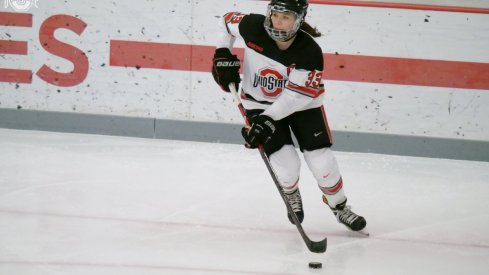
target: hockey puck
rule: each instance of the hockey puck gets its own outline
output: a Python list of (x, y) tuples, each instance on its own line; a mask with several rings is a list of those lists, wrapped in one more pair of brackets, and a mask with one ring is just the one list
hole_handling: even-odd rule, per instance
[(309, 268), (315, 269), (319, 269), (322, 268), (322, 263), (318, 262), (309, 262)]

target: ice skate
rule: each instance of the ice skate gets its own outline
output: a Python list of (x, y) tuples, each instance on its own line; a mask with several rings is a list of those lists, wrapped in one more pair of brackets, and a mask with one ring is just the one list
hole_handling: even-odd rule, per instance
[[(301, 224), (304, 218), (304, 214), (302, 206), (302, 201), (299, 189), (298, 188), (290, 193), (287, 193), (284, 189), (284, 193), (293, 211), (296, 215)], [(288, 213), (288, 217), (289, 221), (293, 224), (295, 224), (290, 213)]]
[[(333, 212), (338, 222), (346, 226), (350, 230), (361, 234), (369, 237), (369, 233), (366, 228), (366, 221), (364, 217), (358, 215), (352, 211), (350, 206), (346, 204), (346, 200), (339, 204), (334, 208), (329, 207)], [(326, 198), (323, 195), (323, 200), (326, 204), (327, 202)]]

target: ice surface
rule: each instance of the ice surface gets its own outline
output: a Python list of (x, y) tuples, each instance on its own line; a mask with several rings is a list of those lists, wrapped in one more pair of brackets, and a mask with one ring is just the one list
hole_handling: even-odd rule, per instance
[[(321, 193), (304, 163), (300, 186), (305, 208), (304, 228), (314, 241), (328, 236), (328, 250), (323, 254), (311, 254), (304, 245), (295, 227), (288, 222), (285, 207), (258, 153), (238, 145), (204, 143), (0, 129), (0, 275), (63, 274), (77, 275), (174, 274), (486, 274), (489, 267), (489, 163), (354, 153), (336, 153), (344, 179), (346, 191), (353, 209), (367, 218), (370, 238), (357, 237), (337, 223), (331, 212), (321, 201)], [(312, 260), (324, 263), (322, 270), (309, 270), (308, 265)]]

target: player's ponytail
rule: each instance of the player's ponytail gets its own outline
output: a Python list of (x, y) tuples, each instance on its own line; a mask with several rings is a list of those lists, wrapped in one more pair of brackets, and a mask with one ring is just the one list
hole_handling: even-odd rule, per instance
[(300, 29), (305, 32), (309, 34), (311, 36), (315, 38), (322, 36), (321, 32), (316, 28), (311, 26), (311, 25), (304, 21), (301, 26)]

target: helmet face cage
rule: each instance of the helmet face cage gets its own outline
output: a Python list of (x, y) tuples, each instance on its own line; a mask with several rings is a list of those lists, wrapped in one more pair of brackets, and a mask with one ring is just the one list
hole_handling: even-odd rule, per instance
[[(291, 7), (295, 10), (293, 10), (287, 5), (287, 1), (276, 1), (272, 1), (268, 6), (267, 12), (264, 24), (264, 27), (268, 34), (273, 40), (278, 41), (285, 41), (289, 40), (294, 37), (297, 32), (302, 24), (307, 10), (307, 1), (305, 5)], [(292, 29), (288, 31), (275, 29), (272, 24), (271, 18), (272, 12), (286, 12), (294, 14), (296, 19)]]

